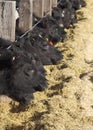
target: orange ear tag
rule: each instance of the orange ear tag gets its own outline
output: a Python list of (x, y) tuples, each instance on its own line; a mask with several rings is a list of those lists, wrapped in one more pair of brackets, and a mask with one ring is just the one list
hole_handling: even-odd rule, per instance
[(51, 41), (48, 43), (52, 46), (53, 46), (53, 42)]

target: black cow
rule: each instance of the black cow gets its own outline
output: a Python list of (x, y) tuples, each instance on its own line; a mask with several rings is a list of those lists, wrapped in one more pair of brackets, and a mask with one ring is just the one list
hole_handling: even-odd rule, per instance
[[(37, 54), (35, 58), (34, 59), (34, 54), (28, 50), (27, 52), (27, 47), (25, 47), (24, 42), (22, 43), (18, 42), (16, 43), (12, 43), (11, 47), (7, 48), (0, 48), (0, 82), (0, 94), (6, 94), (16, 100), (23, 104), (28, 104), (33, 97), (33, 92), (40, 91), (44, 90), (45, 86), (47, 86), (47, 81), (45, 78), (45, 71), (42, 64), (39, 60)], [(2, 40), (4, 43), (5, 45), (5, 40), (2, 39)], [(2, 87), (3, 84), (3, 89)], [(7, 44), (7, 41), (6, 42)]]

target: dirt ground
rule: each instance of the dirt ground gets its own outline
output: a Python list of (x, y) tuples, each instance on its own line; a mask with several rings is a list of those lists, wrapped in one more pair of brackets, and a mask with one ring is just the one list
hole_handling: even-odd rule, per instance
[[(78, 18), (79, 22), (73, 27), (69, 30), (65, 30), (68, 32), (68, 36), (64, 43), (58, 43), (56, 46), (62, 53), (64, 57), (65, 58), (56, 65), (50, 66), (44, 66), (47, 71), (47, 79), (49, 80), (49, 84), (47, 89), (43, 92), (39, 92), (34, 94), (35, 98), (31, 103), (29, 107), (24, 110), (24, 108), (20, 106), (18, 106), (18, 103), (13, 101), (10, 99), (7, 100), (7, 104), (5, 101), (4, 103), (3, 95), (0, 99), (0, 130), (93, 130), (93, 1), (91, 0), (86, 0), (87, 4), (87, 6), (78, 11)], [(2, 101), (3, 98), (3, 103)], [(10, 104), (8, 103), (11, 102)]]

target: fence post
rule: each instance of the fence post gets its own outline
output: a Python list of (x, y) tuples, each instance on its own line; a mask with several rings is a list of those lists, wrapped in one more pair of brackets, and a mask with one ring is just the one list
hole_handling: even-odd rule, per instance
[(57, 7), (57, 0), (52, 0), (52, 7)]
[(42, 18), (44, 15), (44, 1), (46, 0), (34, 0), (33, 3), (33, 12), (37, 17)]
[(47, 14), (47, 13), (51, 15), (52, 11), (52, 0), (45, 0), (44, 3), (44, 13)]
[(16, 3), (15, 1), (4, 1), (3, 3), (3, 0), (2, 1), (0, 0), (0, 37), (6, 39), (7, 40), (14, 41), (15, 39), (15, 31), (16, 21), (15, 17)]
[(33, 11), (33, 0), (20, 0), (19, 7), (19, 25), (18, 25), (21, 32), (23, 33), (30, 29), (32, 27), (32, 23), (33, 19), (32, 21)]

